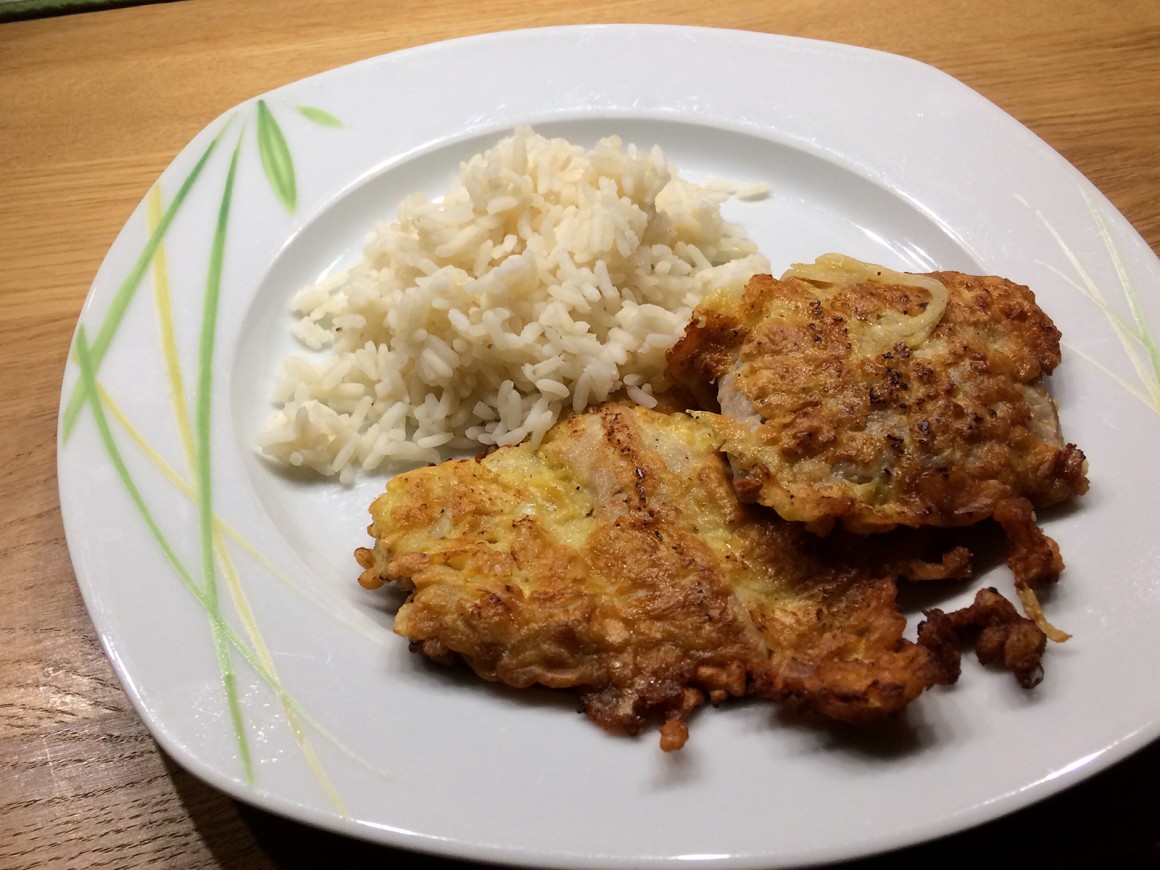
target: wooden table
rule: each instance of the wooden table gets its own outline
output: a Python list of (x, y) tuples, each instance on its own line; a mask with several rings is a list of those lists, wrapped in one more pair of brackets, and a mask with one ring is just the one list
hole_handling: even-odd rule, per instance
[[(333, 864), (390, 861), (398, 853), (320, 832), (242, 805), (182, 771), (160, 751), (136, 717), (104, 657), (75, 583), (62, 531), (55, 480), (55, 430), (61, 377), (74, 323), (96, 269), (121, 225), (164, 167), (193, 135), (225, 109), (270, 88), (372, 55), (456, 36), (518, 27), (589, 22), (658, 22), (729, 27), (814, 37), (910, 55), (953, 74), (1028, 125), (1100, 187), (1160, 253), (1160, 4), (1153, 0), (1066, 1), (924, 0), (737, 0), (733, 2), (611, 0), (476, 3), (370, 4), (350, 0), (259, 2), (186, 0), (0, 24), (0, 289), (12, 315), (0, 352), (3, 436), (0, 440), (0, 566), (0, 867), (295, 866), (317, 850)], [(1155, 866), (1160, 862), (1160, 743), (1055, 798), (979, 829), (860, 864), (866, 867), (917, 866), (955, 856), (971, 863), (1004, 852), (1038, 867)], [(430, 858), (420, 866), (452, 866)]]

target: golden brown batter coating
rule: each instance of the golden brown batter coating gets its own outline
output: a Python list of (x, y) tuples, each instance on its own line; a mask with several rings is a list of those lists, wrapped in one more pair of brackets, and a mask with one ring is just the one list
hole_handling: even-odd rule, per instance
[(957, 647), (960, 642), (972, 640), (981, 663), (1002, 665), (1013, 672), (1022, 687), (1031, 688), (1039, 684), (1043, 677), (1041, 658), (1045, 650), (1047, 637), (1032, 621), (1018, 614), (1013, 605), (993, 588), (983, 588), (977, 593), (974, 602), (967, 607), (948, 614), (936, 609), (927, 612), (918, 630), (918, 642), (935, 653), (945, 655), (945, 668), (956, 678), (958, 674), (959, 660)]
[(497, 449), (482, 459), (454, 461), (397, 476), (371, 507), (374, 549), (359, 549), (363, 585), (371, 589), (393, 581), (409, 595), (396, 616), (395, 631), (411, 640), (412, 649), (441, 661), (462, 660), (484, 678), (523, 688), (535, 684), (577, 690), (584, 712), (603, 728), (637, 734), (650, 718), (661, 718), (662, 748), (677, 749), (686, 741), (688, 716), (698, 705), (748, 695), (779, 700), (844, 721), (865, 722), (899, 710), (930, 685), (951, 680), (945, 658), (903, 638), (905, 620), (895, 606), (894, 576), (963, 577), (970, 570), (964, 550), (923, 554), (919, 536), (880, 536), (872, 545), (839, 532), (824, 540), (762, 508), (738, 502), (714, 432), (688, 416), (613, 403), (561, 421), (536, 450), (526, 445)]
[(1057, 503), (1086, 490), (1085, 459), (1079, 448), (1063, 442), (1056, 410), (1043, 379), (1060, 363), (1059, 334), (1028, 288), (1001, 278), (942, 272), (926, 275), (945, 287), (945, 310), (919, 327), (935, 294), (906, 282), (915, 279), (870, 266), (880, 274), (830, 281), (807, 277), (754, 276), (740, 297), (717, 292), (700, 305), (683, 338), (669, 351), (669, 377), (706, 408), (720, 408), (721, 414), (698, 415), (720, 433), (731, 459), (740, 496), (773, 507), (780, 515), (825, 532), (835, 521), (856, 532), (875, 532), (900, 526), (966, 526), (992, 516), (999, 501), (1026, 497), (1036, 508)]

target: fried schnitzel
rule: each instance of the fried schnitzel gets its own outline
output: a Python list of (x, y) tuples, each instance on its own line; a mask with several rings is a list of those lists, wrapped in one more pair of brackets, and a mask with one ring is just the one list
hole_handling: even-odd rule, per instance
[[(1032, 291), (1005, 279), (946, 272), (910, 277), (839, 257), (821, 261), (828, 270), (798, 270), (779, 280), (765, 274), (753, 277), (740, 297), (718, 292), (700, 305), (681, 340), (668, 352), (669, 376), (699, 399), (703, 408), (720, 408), (721, 416), (703, 416), (724, 438), (741, 496), (773, 507), (782, 517), (824, 529), (837, 520), (852, 531), (873, 532), (897, 526), (962, 526), (991, 517), (998, 501), (1023, 497), (1039, 508), (1087, 491), (1084, 454), (1073, 444), (1064, 444), (1055, 406), (1043, 379), (1060, 363), (1059, 331), (1037, 305)], [(908, 332), (908, 322), (920, 321), (936, 301), (918, 277), (946, 288), (941, 316)]]
[(391, 581), (408, 594), (395, 619), (394, 631), (410, 640), (412, 649), (443, 663), (461, 660), (483, 678), (522, 688), (535, 684), (576, 690), (586, 716), (608, 730), (637, 734), (650, 720), (661, 719), (661, 748), (678, 750), (687, 740), (687, 719), (698, 706), (744, 695), (788, 701), (797, 707), (843, 721), (867, 722), (901, 709), (931, 685), (953, 681), (958, 672), (957, 636), (972, 622), (943, 619), (920, 644), (904, 639), (905, 620), (895, 605), (895, 577), (963, 577), (970, 569), (962, 547), (922, 552), (929, 540), (911, 533), (863, 539), (838, 531), (825, 540), (759, 506), (739, 502), (715, 431), (688, 416), (613, 402), (565, 419), (550, 430), (542, 444), (498, 448), (481, 459), (451, 461), (395, 476), (371, 508), (374, 549), (358, 549), (362, 586), (373, 589)]
[(737, 492), (823, 534), (836, 523), (851, 531), (873, 534), (899, 525), (956, 527), (1006, 515), (1017, 588), (1028, 612), (1055, 640), (1067, 637), (1044, 621), (1031, 587), (1037, 580), (1054, 580), (1063, 562), (1025, 554), (1054, 546), (1035, 526), (1031, 509), (1055, 504), (1087, 491), (1086, 459), (1077, 446), (1064, 442), (1056, 408), (1044, 381), (1060, 362), (1059, 331), (1037, 304), (1031, 289), (1002, 278), (949, 272), (908, 275), (837, 255), (827, 255), (811, 265), (795, 267), (779, 280), (767, 275), (754, 276), (740, 296), (720, 291), (700, 304), (682, 338), (668, 351), (668, 376), (702, 405), (721, 412), (694, 414), (718, 433), (730, 458)]

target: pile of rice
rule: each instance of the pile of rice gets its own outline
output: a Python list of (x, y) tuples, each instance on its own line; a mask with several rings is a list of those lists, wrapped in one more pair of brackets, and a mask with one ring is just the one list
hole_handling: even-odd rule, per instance
[(357, 472), (399, 462), (438, 462), (449, 451), (539, 441), (563, 412), (600, 402), (621, 390), (640, 405), (654, 406), (653, 390), (664, 388), (664, 353), (681, 334), (696, 304), (715, 287), (737, 288), (770, 266), (741, 229), (722, 220), (720, 205), (731, 195), (761, 194), (761, 187), (697, 186), (679, 178), (659, 148), (644, 151), (610, 136), (591, 150), (523, 128), (460, 166), (459, 184), (437, 203), (416, 192), (399, 205), (397, 222), (379, 224), (367, 239), (362, 260), (344, 273), (302, 290), (292, 301), (296, 337), (317, 354), (287, 358), (273, 401), (281, 407), (261, 433), (258, 445), (269, 457), (353, 482)]

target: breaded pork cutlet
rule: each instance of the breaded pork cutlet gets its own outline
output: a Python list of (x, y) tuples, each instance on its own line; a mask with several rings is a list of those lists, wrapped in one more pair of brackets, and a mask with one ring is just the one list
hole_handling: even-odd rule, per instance
[(836, 524), (858, 533), (880, 532), (899, 526), (959, 527), (991, 518), (999, 519), (1013, 544), (1012, 563), (1020, 596), (1046, 629), (1031, 586), (1054, 578), (1062, 566), (1053, 544), (1038, 532), (1031, 509), (1060, 503), (1087, 490), (1085, 455), (1065, 440), (1045, 380), (1060, 362), (1060, 333), (1027, 287), (1002, 278), (949, 272), (907, 275), (838, 255), (828, 255), (782, 276), (755, 275), (741, 295), (718, 292), (705, 300), (668, 356), (668, 376), (706, 408), (721, 411), (696, 415), (721, 435), (730, 459), (738, 493), (822, 534)]
[[(410, 640), (412, 649), (446, 664), (461, 660), (482, 677), (517, 687), (537, 685), (576, 690), (586, 716), (608, 730), (637, 734), (651, 718), (661, 721), (661, 746), (668, 751), (684, 745), (690, 713), (704, 703), (745, 696), (784, 700), (807, 711), (845, 721), (868, 722), (900, 710), (930, 685), (952, 681), (958, 674), (957, 638), (982, 625), (971, 615), (939, 618), (918, 643), (903, 639), (905, 620), (895, 605), (895, 577), (961, 577), (969, 570), (960, 547), (928, 557), (911, 538), (866, 540), (838, 532), (824, 540), (764, 508), (739, 502), (714, 431), (687, 415), (613, 403), (569, 417), (551, 429), (540, 446), (500, 447), (483, 458), (447, 462), (396, 476), (371, 507), (374, 547), (357, 550), (365, 588), (392, 582), (408, 594), (395, 619), (394, 631)], [(1011, 668), (1035, 671), (1022, 643)], [(1004, 661), (1002, 627), (988, 633)], [(1005, 623), (1037, 630), (1012, 611)]]

